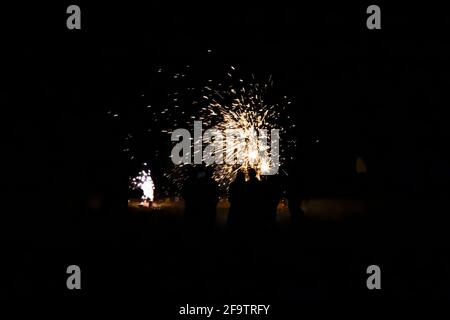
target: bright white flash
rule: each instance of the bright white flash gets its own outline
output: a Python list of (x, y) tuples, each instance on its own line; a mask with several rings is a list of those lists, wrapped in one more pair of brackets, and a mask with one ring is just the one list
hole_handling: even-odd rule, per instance
[(154, 191), (155, 187), (152, 179), (150, 170), (144, 171), (146, 170), (142, 170), (139, 174), (139, 175), (132, 179), (132, 184), (134, 188), (138, 188), (142, 190), (143, 194), (142, 199), (145, 200), (153, 201), (154, 199)]

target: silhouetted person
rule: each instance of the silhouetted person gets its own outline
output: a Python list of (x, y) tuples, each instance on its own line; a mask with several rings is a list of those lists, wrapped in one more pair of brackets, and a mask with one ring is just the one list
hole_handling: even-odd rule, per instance
[(261, 219), (263, 220), (262, 223), (265, 228), (270, 228), (275, 227), (276, 223), (276, 218), (278, 205), (281, 199), (283, 193), (283, 189), (282, 178), (277, 175), (273, 176), (268, 176), (267, 179), (262, 182), (262, 199), (261, 197), (262, 204)]
[(296, 225), (300, 223), (304, 220), (304, 214), (303, 210), (301, 206), (303, 200), (307, 198), (303, 185), (303, 182), (296, 178), (294, 174), (293, 174), (287, 179), (286, 198), (288, 202), (288, 206), (289, 212), (291, 216), (291, 221)]
[(218, 201), (218, 190), (217, 185), (213, 179), (212, 180), (211, 172), (203, 167), (196, 167), (193, 168), (189, 177), (184, 186), (183, 195), (185, 202), (185, 218), (189, 227), (198, 227), (202, 228), (207, 227), (211, 227), (215, 224), (216, 214), (216, 208)]
[(229, 190), (229, 198), (230, 206), (228, 216), (228, 225), (234, 228), (238, 227), (243, 224), (242, 220), (245, 214), (245, 183), (246, 185), (245, 176), (245, 172), (240, 169), (237, 173), (235, 180), (231, 184)]
[(214, 226), (216, 221), (217, 209), (217, 205), (219, 201), (219, 191), (218, 186), (216, 182), (213, 178), (213, 173), (211, 167), (206, 167), (205, 172), (205, 176), (203, 180), (205, 191), (205, 223), (209, 226)]
[(257, 177), (256, 169), (250, 168), (248, 171), (248, 176), (249, 178), (245, 185), (245, 189), (244, 193), (245, 197), (245, 201), (244, 202), (245, 206), (244, 225), (253, 228), (257, 228), (263, 225), (264, 219), (262, 212), (263, 204), (263, 192), (261, 182)]

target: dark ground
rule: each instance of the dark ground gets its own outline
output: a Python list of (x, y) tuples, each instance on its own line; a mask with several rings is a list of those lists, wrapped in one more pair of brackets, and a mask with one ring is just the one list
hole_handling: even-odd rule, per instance
[[(417, 244), (416, 230), (398, 232), (398, 226), (384, 227), (364, 216), (352, 216), (340, 221), (307, 220), (296, 226), (285, 220), (272, 232), (236, 234), (223, 225), (208, 231), (187, 230), (178, 216), (169, 211), (151, 212), (133, 209), (111, 218), (95, 214), (72, 222), (63, 233), (55, 229), (55, 234), (47, 234), (48, 238), (58, 236), (61, 246), (27, 249), (13, 254), (15, 267), (8, 276), (7, 293), (19, 296), (81, 296), (90, 298), (109, 297), (125, 297), (152, 301), (152, 305), (176, 305), (190, 302), (219, 304), (234, 301), (280, 303), (286, 307), (312, 303), (354, 302), (369, 303), (376, 301), (430, 299), (449, 299), (449, 271), (450, 263), (447, 251), (436, 246), (437, 240), (441, 244), (443, 239), (427, 239)], [(65, 287), (65, 267), (75, 262), (82, 268), (82, 292), (69, 292)], [(382, 291), (369, 291), (366, 287), (366, 268), (372, 264), (379, 265), (382, 271)], [(405, 224), (404, 229), (413, 227)]]

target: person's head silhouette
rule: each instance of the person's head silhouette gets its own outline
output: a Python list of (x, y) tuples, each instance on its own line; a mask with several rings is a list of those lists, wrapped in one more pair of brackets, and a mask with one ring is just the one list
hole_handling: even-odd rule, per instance
[(248, 171), (249, 180), (255, 180), (257, 179), (256, 175), (257, 177), (257, 173), (255, 169), (253, 168), (249, 168)]
[(241, 183), (245, 182), (245, 173), (244, 171), (240, 169), (236, 174), (235, 181), (237, 183)]

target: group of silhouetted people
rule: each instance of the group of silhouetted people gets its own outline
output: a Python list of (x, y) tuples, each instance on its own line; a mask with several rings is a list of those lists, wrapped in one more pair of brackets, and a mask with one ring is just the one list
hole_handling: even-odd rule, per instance
[(260, 181), (257, 176), (255, 169), (251, 168), (247, 171), (248, 179), (246, 179), (245, 172), (241, 171), (238, 172), (235, 179), (230, 186), (229, 193), (229, 197), (230, 207), (228, 217), (228, 225), (233, 228), (269, 228), (274, 226), (276, 222), (276, 213), (277, 207), (282, 195), (282, 187), (277, 178)]
[[(283, 187), (282, 178), (278, 175), (268, 176), (262, 181), (257, 177), (257, 173), (255, 169), (251, 168), (246, 171), (238, 170), (235, 180), (230, 184), (228, 198), (230, 205), (228, 216), (228, 227), (235, 229), (269, 229), (274, 227), (276, 223), (276, 218), (277, 208), (284, 191)], [(200, 166), (193, 169), (184, 186), (183, 195), (185, 202), (185, 220), (189, 226), (211, 227), (215, 224), (216, 214), (216, 209), (219, 199), (219, 191), (217, 185), (212, 176), (212, 171), (206, 167)]]

